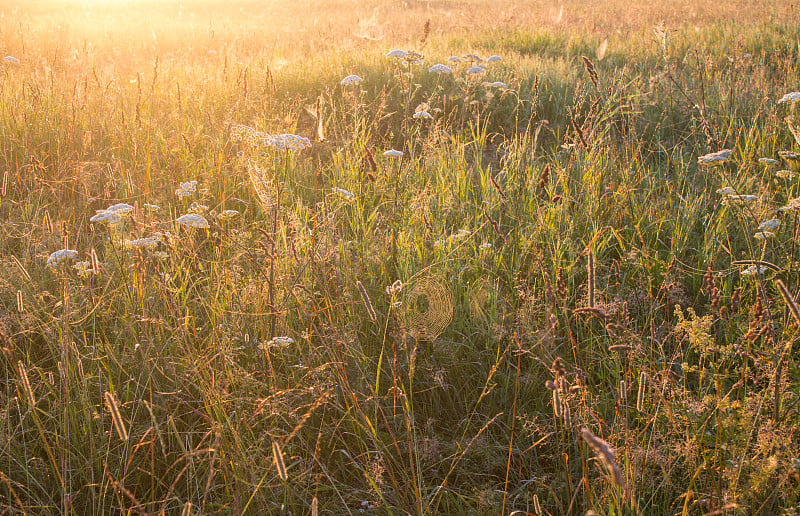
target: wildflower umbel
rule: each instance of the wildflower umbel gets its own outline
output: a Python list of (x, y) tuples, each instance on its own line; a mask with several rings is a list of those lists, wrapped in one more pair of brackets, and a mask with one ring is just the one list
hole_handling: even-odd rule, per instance
[(268, 134), (243, 125), (235, 125), (231, 127), (231, 141), (244, 141), (255, 147), (269, 147), (275, 150), (286, 150), (297, 151), (311, 147), (311, 143), (309, 139), (305, 137), (293, 134)]
[(179, 187), (175, 191), (175, 195), (180, 199), (182, 199), (193, 196), (196, 192), (198, 183), (195, 179), (191, 181), (185, 182), (180, 183)]
[(720, 164), (726, 161), (732, 154), (732, 150), (728, 149), (724, 149), (719, 151), (711, 153), (698, 157), (698, 163), (702, 165), (711, 165), (711, 166)]
[(356, 75), (348, 75), (339, 83), (343, 86), (359, 85), (363, 80), (360, 76)]
[(437, 64), (430, 67), (428, 71), (431, 73), (444, 74), (448, 74), (452, 73), (452, 69), (449, 67), (443, 64)]
[(59, 266), (68, 262), (72, 262), (76, 260), (78, 256), (78, 252), (74, 250), (66, 249), (62, 249), (52, 253), (48, 258), (47, 262), (45, 267), (53, 269)]
[(785, 94), (779, 101), (778, 99), (778, 103), (788, 103), (786, 102), (793, 104), (798, 101), (800, 101), (800, 92), (793, 92)]
[(106, 210), (98, 210), (95, 215), (90, 218), (90, 222), (105, 224), (110, 225), (115, 225), (121, 223), (122, 219), (121, 215), (119, 213), (113, 212)]
[(188, 213), (176, 219), (177, 223), (184, 226), (201, 229), (208, 229), (209, 225), (208, 221), (201, 215), (196, 213)]
[(403, 152), (398, 150), (392, 149), (391, 149), (384, 152), (384, 156), (398, 158), (403, 156)]

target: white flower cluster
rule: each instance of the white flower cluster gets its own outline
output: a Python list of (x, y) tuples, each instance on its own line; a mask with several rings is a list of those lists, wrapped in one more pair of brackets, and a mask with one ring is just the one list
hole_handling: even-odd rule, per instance
[(175, 194), (179, 199), (183, 199), (187, 197), (192, 197), (196, 192), (198, 183), (195, 179), (191, 181), (185, 182), (180, 183), (179, 187), (175, 190)]
[(349, 75), (342, 79), (340, 83), (343, 86), (359, 85), (363, 80), (360, 76), (356, 75)]
[(717, 165), (722, 163), (726, 161), (732, 154), (732, 150), (728, 149), (724, 149), (717, 152), (711, 153), (698, 157), (698, 163), (702, 165)]
[(398, 150), (392, 149), (391, 149), (384, 152), (384, 156), (391, 157), (399, 158), (403, 156), (403, 152)]
[(106, 210), (97, 210), (96, 214), (90, 218), (90, 222), (106, 224), (112, 226), (118, 224), (122, 222), (122, 218), (120, 214)]
[(54, 269), (67, 262), (72, 262), (76, 260), (78, 256), (78, 252), (75, 250), (66, 249), (62, 249), (52, 253), (48, 258), (45, 268), (49, 268)]
[(231, 127), (231, 139), (234, 141), (245, 141), (254, 146), (270, 147), (276, 150), (286, 150), (297, 151), (311, 147), (311, 143), (308, 138), (293, 134), (270, 134), (257, 131), (247, 126), (241, 125), (235, 125)]
[(453, 70), (449, 67), (443, 64), (436, 64), (429, 68), (428, 72), (433, 73), (444, 74), (448, 74), (452, 73)]
[(207, 229), (210, 227), (208, 222), (202, 215), (195, 213), (188, 213), (177, 218), (176, 221), (178, 224), (183, 225), (189, 227), (201, 229)]
[(75, 263), (72, 268), (76, 271), (78, 276), (84, 279), (89, 278), (95, 274), (95, 270), (91, 268), (91, 262), (87, 261), (81, 261)]
[(741, 271), (740, 275), (745, 276), (756, 275), (756, 274), (760, 275), (764, 273), (768, 268), (764, 266), (757, 266), (753, 264), (747, 268)]
[(4, 62), (12, 64), (18, 64), (21, 62), (16, 58), (15, 57), (8, 55), (10, 56), (5, 56), (3, 59)]
[(800, 101), (800, 92), (793, 92), (785, 94), (780, 100), (779, 98), (778, 103), (788, 103), (786, 102), (793, 104), (798, 101)]
[(239, 215), (239, 211), (230, 209), (228, 209), (219, 213), (217, 216), (220, 219), (229, 219)]
[(123, 248), (128, 250), (137, 248), (144, 249), (155, 249), (161, 241), (160, 237), (157, 235), (152, 235), (154, 236), (145, 237), (131, 240), (127, 239), (123, 239), (122, 244)]
[(278, 336), (266, 342), (260, 344), (259, 347), (262, 351), (267, 351), (273, 348), (282, 348), (294, 343), (295, 342), (293, 338), (286, 336)]

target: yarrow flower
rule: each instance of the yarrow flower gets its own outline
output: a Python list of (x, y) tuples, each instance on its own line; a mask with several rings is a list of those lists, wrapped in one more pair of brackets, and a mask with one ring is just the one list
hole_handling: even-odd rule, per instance
[(90, 222), (106, 224), (111, 226), (118, 224), (122, 222), (122, 216), (118, 213), (106, 210), (98, 210), (95, 215), (90, 218)]
[(428, 72), (433, 73), (444, 74), (448, 74), (452, 73), (452, 69), (449, 67), (443, 64), (436, 64), (429, 68)]
[(335, 187), (332, 187), (332, 191), (348, 199), (349, 200), (353, 200), (355, 199), (355, 195), (353, 193), (343, 189)]
[(708, 154), (698, 157), (698, 163), (702, 165), (715, 165), (720, 164), (727, 160), (732, 154), (732, 150), (728, 149), (725, 149), (720, 151)]
[(95, 274), (95, 270), (91, 268), (91, 261), (81, 261), (75, 263), (72, 267), (77, 273), (78, 277), (85, 279), (90, 277)]
[(119, 203), (108, 207), (105, 211), (115, 213), (121, 216), (125, 215), (134, 211), (136, 209), (129, 204), (125, 203)]
[(780, 210), (778, 211), (795, 211), (800, 210), (800, 198), (794, 198), (790, 200), (786, 203), (788, 204), (778, 209)]
[(779, 156), (791, 164), (795, 164), (800, 162), (800, 153), (795, 152), (791, 151), (787, 151), (779, 151)]
[(409, 55), (410, 54), (406, 51), (398, 49), (396, 49), (389, 52), (386, 57), (390, 58), (401, 59), (406, 59)]
[(185, 182), (180, 183), (179, 187), (175, 191), (175, 195), (180, 199), (193, 196), (196, 192), (198, 183), (195, 179), (191, 181)]
[(61, 265), (67, 262), (71, 262), (76, 260), (78, 256), (78, 252), (74, 250), (66, 249), (62, 249), (52, 253), (48, 258), (45, 268), (56, 268)]
[(384, 156), (390, 157), (394, 157), (398, 158), (403, 156), (403, 152), (398, 150), (392, 149), (391, 149), (384, 152)]
[(483, 58), (482, 60), (478, 55), (470, 53), (471, 54), (466, 54), (463, 59), (473, 62), (483, 62)]
[(779, 227), (781, 223), (780, 219), (775, 218), (762, 222), (758, 227), (759, 230), (774, 230)]
[(482, 74), (486, 72), (486, 69), (480, 66), (475, 65), (469, 68), (466, 73), (469, 75), (477, 75)]
[(486, 62), (491, 63), (495, 62), (499, 62), (503, 61), (503, 58), (502, 57), (497, 55), (494, 55), (487, 58)]
[(210, 227), (208, 222), (202, 215), (195, 213), (188, 213), (177, 218), (176, 221), (178, 224), (190, 227), (202, 229), (207, 229)]
[(754, 202), (758, 200), (758, 196), (754, 195), (749, 195), (743, 194), (741, 195), (727, 195), (723, 201), (724, 204), (730, 205), (735, 202)]
[(776, 235), (772, 232), (768, 231), (758, 231), (752, 236), (756, 239), (762, 240), (770, 238), (772, 238)]
[(220, 219), (229, 219), (239, 215), (241, 213), (240, 212), (236, 210), (229, 209), (221, 212), (216, 216)]
[(122, 242), (123, 249), (132, 249), (136, 248), (147, 249), (152, 249), (156, 248), (161, 241), (160, 237), (157, 235), (153, 235), (153, 236), (130, 240), (125, 238)]
[(487, 82), (483, 83), (484, 86), (488, 86), (497, 88), (503, 90), (509, 89), (506, 83), (499, 81), (495, 81), (497, 82)]
[(796, 177), (796, 173), (790, 170), (783, 169), (776, 172), (776, 176), (785, 179), (792, 179)]
[(207, 211), (208, 211), (208, 206), (199, 203), (195, 201), (196, 202), (193, 202), (188, 211), (194, 213), (199, 213), (201, 214)]
[(759, 162), (763, 164), (770, 165), (774, 165), (778, 163), (778, 161), (774, 159), (765, 157), (763, 157), (758, 159)]
[(262, 351), (266, 351), (272, 348), (282, 348), (294, 343), (295, 342), (293, 338), (286, 336), (279, 336), (259, 345), (259, 347)]
[(458, 56), (451, 56), (446, 60), (449, 62), (461, 63), (462, 61), (462, 59)]
[(356, 85), (360, 84), (363, 80), (360, 76), (356, 75), (349, 75), (342, 79), (340, 83), (343, 86), (347, 86)]
[(276, 150), (286, 150), (297, 151), (311, 147), (311, 143), (308, 138), (293, 134), (270, 134), (257, 131), (247, 126), (241, 125), (235, 125), (231, 127), (231, 137), (232, 141), (244, 141), (255, 147), (255, 146), (270, 147)]
[(800, 92), (793, 92), (785, 94), (779, 101), (778, 99), (778, 103), (784, 103), (788, 102), (793, 104), (798, 101), (800, 101)]

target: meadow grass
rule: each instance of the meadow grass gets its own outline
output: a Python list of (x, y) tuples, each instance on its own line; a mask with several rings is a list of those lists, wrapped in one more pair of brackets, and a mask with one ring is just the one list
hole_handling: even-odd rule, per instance
[[(797, 333), (799, 156), (793, 100), (778, 101), (800, 85), (800, 32), (788, 2), (561, 3), (545, 6), (513, 1), (299, 2), (76, 2), (32, 2), (0, 9), (4, 61), (0, 65), (0, 338), (3, 379), (0, 401), (0, 504), (8, 514), (640, 514), (798, 514), (800, 501)], [(405, 59), (386, 57), (393, 48), (420, 52)], [(427, 71), (437, 62), (452, 67), (450, 75)], [(339, 84), (353, 73), (361, 83)]]

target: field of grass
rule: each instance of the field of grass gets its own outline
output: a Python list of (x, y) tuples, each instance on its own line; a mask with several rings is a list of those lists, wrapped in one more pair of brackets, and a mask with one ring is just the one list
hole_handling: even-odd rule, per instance
[(800, 513), (800, 380), (798, 349), (800, 269), (800, 122), (794, 119), (800, 88), (800, 27), (794, 5), (778, 1), (542, 2), (499, 0), (166, 1), (11, 0), (0, 7), (0, 102), (0, 514), (202, 514), (795, 515)]

